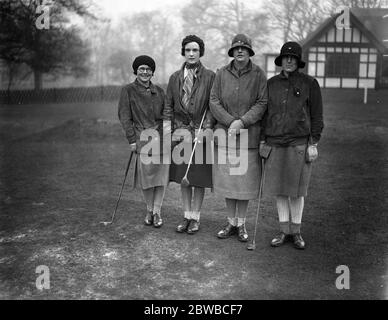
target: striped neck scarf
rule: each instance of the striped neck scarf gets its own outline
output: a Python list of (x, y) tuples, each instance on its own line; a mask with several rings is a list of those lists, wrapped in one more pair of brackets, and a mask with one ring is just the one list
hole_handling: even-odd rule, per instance
[(188, 108), (191, 95), (194, 83), (194, 77), (197, 70), (197, 68), (196, 67), (192, 68), (190, 65), (190, 68), (185, 67), (187, 72), (187, 75), (184, 80), (183, 91), (183, 96), (182, 101), (185, 107)]

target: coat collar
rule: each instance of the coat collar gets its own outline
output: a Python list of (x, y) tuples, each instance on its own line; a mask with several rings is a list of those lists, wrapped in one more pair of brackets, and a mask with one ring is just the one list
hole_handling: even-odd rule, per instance
[(298, 69), (293, 72), (289, 74), (289, 77), (286, 77), (283, 70), (280, 72), (279, 76), (281, 79), (290, 80), (288, 79), (293, 79), (297, 78), (300, 74)]
[(251, 60), (250, 58), (249, 61), (247, 65), (241, 70), (240, 75), (237, 68), (235, 68), (234, 63), (235, 60), (232, 60), (227, 66), (227, 70), (233, 74), (234, 76), (239, 77), (240, 77), (246, 73), (250, 72), (253, 68), (253, 64)]
[[(203, 73), (204, 68), (201, 62), (202, 61), (199, 61), (199, 65), (194, 75), (194, 77), (200, 79), (200, 78)], [(184, 79), (184, 72), (186, 64), (186, 61), (182, 66), (180, 70), (180, 77), (183, 81)]]
[(134, 83), (137, 87), (138, 88), (142, 90), (147, 90), (149, 89), (152, 94), (156, 94), (157, 92), (155, 85), (150, 81), (149, 87), (147, 87), (143, 84), (136, 78), (134, 82)]

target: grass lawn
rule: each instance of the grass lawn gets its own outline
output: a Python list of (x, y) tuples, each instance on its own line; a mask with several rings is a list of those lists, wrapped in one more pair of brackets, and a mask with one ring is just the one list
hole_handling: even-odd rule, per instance
[[(303, 219), (302, 232), (307, 244), (306, 251), (295, 250), (290, 244), (274, 249), (268, 244), (277, 230), (277, 215), (272, 200), (265, 198), (262, 207), (264, 217), (260, 217), (255, 251), (251, 252), (235, 238), (220, 241), (215, 234), (224, 224), (226, 215), (223, 197), (207, 191), (203, 207), (200, 232), (194, 236), (174, 232), (182, 217), (179, 185), (171, 184), (166, 194), (163, 210), (165, 224), (160, 230), (142, 225), (145, 207), (139, 190), (131, 191), (128, 182), (114, 224), (106, 228), (98, 222), (108, 219), (113, 211), (122, 181), (128, 154), (128, 146), (117, 120), (116, 103), (51, 105), (0, 106), (1, 167), (0, 181), (0, 299), (388, 299), (387, 263), (388, 151), (388, 102), (374, 101), (366, 106), (345, 98), (340, 102), (327, 98), (325, 105), (325, 130), (319, 147), (320, 157), (314, 168)], [(36, 290), (36, 266), (47, 265), (50, 270), (50, 290)], [(338, 290), (335, 285), (338, 265), (347, 265), (350, 270), (350, 290)], [(247, 226), (249, 234), (253, 234), (257, 202), (251, 201)]]

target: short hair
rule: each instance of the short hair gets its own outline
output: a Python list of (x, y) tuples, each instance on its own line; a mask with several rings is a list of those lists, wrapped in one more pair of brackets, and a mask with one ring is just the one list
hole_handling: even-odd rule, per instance
[(184, 56), (185, 56), (185, 46), (189, 43), (194, 42), (198, 43), (198, 44), (200, 48), (200, 57), (202, 57), (203, 56), (205, 51), (205, 47), (204, 43), (202, 39), (195, 35), (187, 35), (182, 41), (182, 46), (181, 55)]

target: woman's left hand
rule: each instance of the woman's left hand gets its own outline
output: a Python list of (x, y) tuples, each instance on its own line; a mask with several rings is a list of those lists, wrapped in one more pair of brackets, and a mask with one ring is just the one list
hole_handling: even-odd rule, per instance
[(240, 120), (236, 120), (232, 122), (229, 128), (229, 130), (234, 130), (239, 131), (239, 130), (244, 128), (243, 122)]
[(313, 144), (314, 145), (309, 145), (307, 151), (307, 162), (314, 162), (318, 157), (318, 152), (317, 145)]

